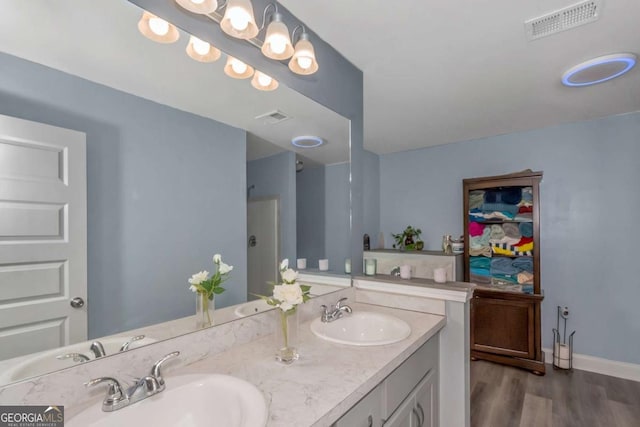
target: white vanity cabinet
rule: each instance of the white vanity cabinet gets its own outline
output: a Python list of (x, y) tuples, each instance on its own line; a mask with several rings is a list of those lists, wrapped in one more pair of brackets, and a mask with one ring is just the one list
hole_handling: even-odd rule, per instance
[(434, 427), (439, 426), (438, 409), (439, 354), (438, 334), (424, 344), (396, 369), (381, 383), (369, 393), (336, 422), (333, 427)]

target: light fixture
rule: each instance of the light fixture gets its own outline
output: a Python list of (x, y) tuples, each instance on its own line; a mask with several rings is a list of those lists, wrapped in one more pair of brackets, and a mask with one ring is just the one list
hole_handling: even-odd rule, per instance
[(277, 89), (278, 85), (279, 85), (277, 81), (271, 77), (257, 70), (256, 70), (251, 82), (252, 86), (257, 89), (263, 91), (271, 91)]
[(230, 77), (237, 79), (245, 79), (250, 77), (254, 74), (254, 69), (250, 66), (239, 60), (229, 55), (223, 71)]
[(318, 147), (324, 144), (325, 142), (323, 139), (317, 136), (298, 136), (291, 140), (292, 145), (299, 148), (313, 148)]
[(188, 56), (197, 61), (206, 63), (213, 62), (219, 59), (221, 55), (221, 51), (207, 42), (200, 39), (192, 35), (188, 44), (186, 48), (186, 52)]
[(263, 20), (263, 27), (266, 20), (266, 14), (269, 7), (273, 6), (276, 12), (272, 15), (272, 19), (267, 28), (265, 39), (261, 49), (261, 52), (268, 58), (276, 60), (284, 60), (289, 58), (294, 54), (294, 49), (289, 36), (289, 32), (287, 27), (283, 20), (282, 14), (277, 11), (277, 5), (271, 3), (264, 9)]
[(259, 34), (259, 29), (255, 21), (251, 0), (228, 0), (223, 18), (220, 22), (221, 29), (227, 34), (233, 37), (243, 39), (250, 39), (255, 37)]
[(315, 52), (313, 46), (309, 40), (309, 36), (303, 26), (299, 26), (294, 29), (294, 35), (297, 28), (302, 28), (302, 32), (300, 35), (299, 39), (295, 45), (295, 51), (289, 63), (289, 69), (296, 74), (305, 75), (309, 75), (315, 73), (319, 67), (315, 56)]
[(217, 0), (175, 0), (178, 5), (187, 10), (194, 13), (199, 14), (208, 14), (213, 12), (217, 10), (218, 6)]
[(562, 83), (567, 86), (577, 87), (593, 85), (607, 81), (623, 75), (635, 66), (637, 58), (635, 54), (625, 53), (606, 55), (584, 62), (573, 67), (564, 73), (562, 77)]
[(180, 35), (176, 27), (168, 22), (148, 12), (144, 11), (142, 16), (138, 23), (138, 29), (144, 36), (156, 42), (163, 43), (172, 43), (178, 40)]

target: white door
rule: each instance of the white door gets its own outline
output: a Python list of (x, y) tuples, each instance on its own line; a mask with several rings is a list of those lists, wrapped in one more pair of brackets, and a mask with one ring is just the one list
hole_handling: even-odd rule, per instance
[(274, 199), (249, 200), (247, 210), (248, 260), (248, 299), (255, 299), (255, 294), (269, 296), (273, 292), (268, 282), (276, 282), (278, 278), (279, 253), (278, 200)]
[(86, 206), (86, 139), (84, 133), (0, 115), (0, 360), (66, 345), (87, 339), (87, 306), (72, 308), (71, 303), (75, 297), (87, 301)]

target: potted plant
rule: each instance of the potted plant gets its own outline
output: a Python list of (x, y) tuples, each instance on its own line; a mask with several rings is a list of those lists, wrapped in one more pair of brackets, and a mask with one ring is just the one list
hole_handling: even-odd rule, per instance
[(394, 250), (396, 248), (402, 250), (422, 250), (424, 246), (424, 242), (420, 238), (421, 233), (422, 233), (421, 229), (412, 227), (411, 225), (408, 225), (402, 233), (396, 234), (392, 233), (392, 237), (394, 238), (395, 242), (393, 245)]

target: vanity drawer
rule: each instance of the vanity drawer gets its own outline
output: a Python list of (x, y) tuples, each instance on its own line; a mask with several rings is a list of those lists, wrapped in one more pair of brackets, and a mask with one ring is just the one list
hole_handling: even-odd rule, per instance
[(429, 371), (438, 369), (439, 361), (439, 355), (438, 334), (428, 341), (413, 354), (400, 366), (387, 377), (383, 384), (384, 402), (382, 415), (384, 419), (388, 418), (426, 375)]

